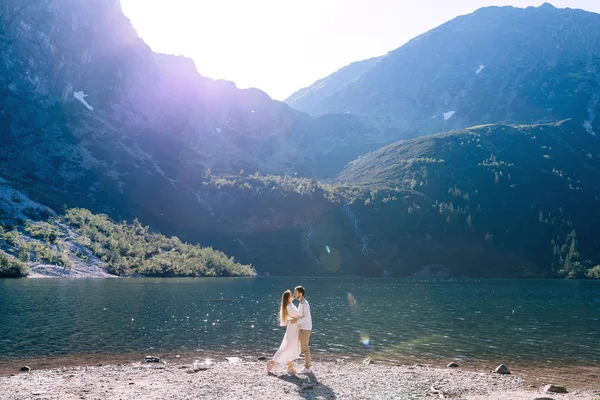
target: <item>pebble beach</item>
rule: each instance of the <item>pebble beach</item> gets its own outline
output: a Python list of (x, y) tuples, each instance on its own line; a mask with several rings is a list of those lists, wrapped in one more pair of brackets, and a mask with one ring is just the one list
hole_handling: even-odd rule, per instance
[(477, 371), (425, 365), (393, 365), (358, 361), (342, 362), (328, 361), (314, 363), (312, 375), (290, 375), (281, 367), (276, 368), (272, 374), (267, 374), (264, 360), (244, 360), (235, 358), (186, 362), (182, 361), (137, 362), (124, 364), (95, 366), (75, 366), (17, 372), (0, 376), (0, 398), (8, 400), (37, 399), (41, 400), (66, 399), (301, 399), (423, 399), (444, 398), (472, 400), (495, 399), (527, 400), (540, 399), (580, 399), (593, 400), (600, 399), (600, 383), (596, 389), (591, 384), (566, 388), (568, 393), (552, 393), (545, 390), (547, 382), (531, 383), (532, 378), (513, 373), (504, 375), (488, 371)]

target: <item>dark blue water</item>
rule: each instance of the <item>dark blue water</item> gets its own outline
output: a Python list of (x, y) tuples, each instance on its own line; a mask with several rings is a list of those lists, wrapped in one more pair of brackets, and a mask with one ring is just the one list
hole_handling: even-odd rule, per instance
[(247, 278), (76, 280), (44, 279), (0, 280), (0, 361), (30, 357), (121, 354), (126, 353), (215, 351), (230, 354), (269, 354), (275, 351), (284, 332), (277, 324), (278, 301), (282, 290), (300, 284), (305, 285), (311, 306), (314, 328), (310, 343), (314, 353), (324, 356), (371, 356), (383, 359), (402, 359), (408, 357), (419, 359), (452, 359), (592, 365), (600, 362), (600, 282), (544, 280), (425, 280), (338, 278), (261, 278)]

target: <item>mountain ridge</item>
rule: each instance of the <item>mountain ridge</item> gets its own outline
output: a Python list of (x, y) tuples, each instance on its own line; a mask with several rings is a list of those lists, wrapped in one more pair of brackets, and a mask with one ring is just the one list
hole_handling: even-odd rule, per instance
[(344, 68), (314, 85), (300, 90), (302, 97), (293, 96), (285, 100), (293, 107), (312, 115), (350, 112), (381, 131), (390, 142), (400, 139), (487, 123), (541, 123), (573, 118), (595, 130), (600, 88), (599, 61), (595, 55), (600, 47), (599, 14), (570, 9), (557, 9), (548, 5), (523, 9), (511, 7), (487, 7), (449, 21), (411, 40), (399, 48), (388, 53), (360, 74), (359, 78), (336, 84), (339, 89), (333, 93), (322, 93), (323, 82), (343, 74)]

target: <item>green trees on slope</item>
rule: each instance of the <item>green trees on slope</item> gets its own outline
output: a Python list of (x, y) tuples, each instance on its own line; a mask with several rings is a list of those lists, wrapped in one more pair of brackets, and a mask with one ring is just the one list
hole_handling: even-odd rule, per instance
[(140, 274), (150, 276), (251, 276), (257, 274), (252, 266), (239, 264), (221, 252), (213, 249), (184, 243), (176, 237), (167, 238), (163, 235), (150, 232), (149, 228), (143, 226), (137, 219), (130, 224), (125, 222), (117, 223), (111, 221), (105, 214), (96, 215), (85, 209), (70, 209), (65, 215), (65, 221), (80, 235), (74, 240), (77, 244), (87, 247), (107, 265), (109, 272), (119, 275), (127, 275)]
[(576, 231), (572, 230), (566, 237), (565, 242), (559, 249), (555, 249), (556, 254), (559, 258), (559, 264), (561, 268), (558, 272), (559, 275), (568, 278), (586, 278), (600, 279), (600, 266), (597, 266), (591, 269), (591, 262), (587, 260), (582, 260), (579, 252)]
[[(137, 220), (130, 223), (124, 222), (116, 223), (107, 216), (95, 214), (85, 209), (69, 209), (63, 217), (52, 218), (45, 222), (26, 221), (23, 225), (6, 230), (0, 225), (0, 246), (15, 256), (9, 255), (0, 250), (0, 277), (24, 277), (30, 273), (26, 263), (43, 263), (72, 268), (78, 263), (95, 263), (101, 265), (111, 273), (122, 276), (140, 275), (169, 277), (177, 276), (253, 276), (257, 273), (251, 265), (243, 265), (219, 251), (181, 242), (177, 237), (168, 237), (151, 231)], [(102, 262), (91, 260), (92, 255), (98, 257)]]

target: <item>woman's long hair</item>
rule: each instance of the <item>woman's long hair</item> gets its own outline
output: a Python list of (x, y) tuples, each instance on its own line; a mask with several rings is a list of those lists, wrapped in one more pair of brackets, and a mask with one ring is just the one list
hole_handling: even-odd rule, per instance
[(288, 317), (287, 306), (289, 303), (289, 299), (291, 295), (292, 297), (292, 293), (290, 290), (286, 290), (282, 295), (281, 301), (280, 318), (280, 325), (284, 327), (287, 323)]

